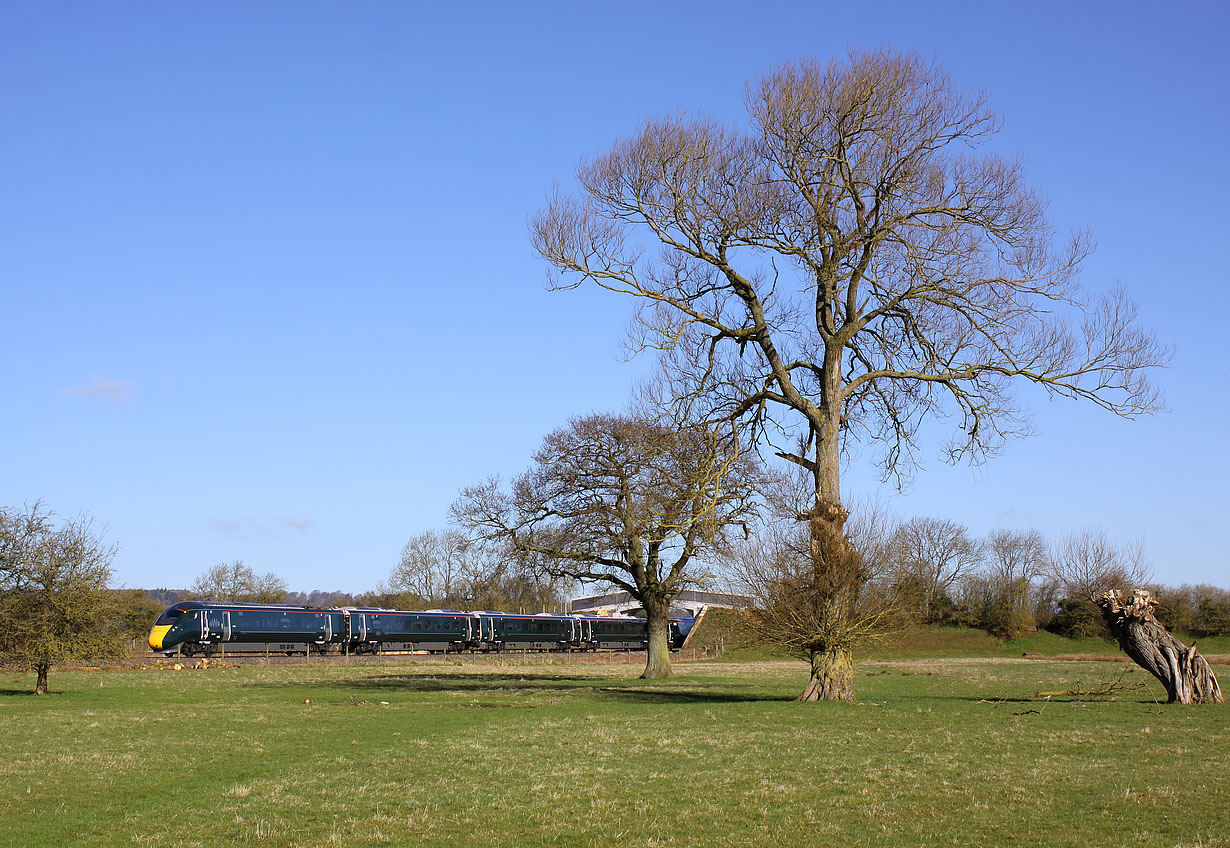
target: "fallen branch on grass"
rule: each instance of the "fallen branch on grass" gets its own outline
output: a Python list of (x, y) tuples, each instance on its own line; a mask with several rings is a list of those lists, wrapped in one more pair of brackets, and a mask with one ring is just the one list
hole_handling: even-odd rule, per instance
[(1100, 698), (1115, 697), (1121, 693), (1140, 690), (1146, 685), (1143, 681), (1139, 682), (1126, 682), (1120, 678), (1103, 684), (1093, 689), (1076, 689), (1034, 692), (1029, 698), (1044, 698), (1048, 700), (1053, 697), (1067, 697), (1080, 700)]

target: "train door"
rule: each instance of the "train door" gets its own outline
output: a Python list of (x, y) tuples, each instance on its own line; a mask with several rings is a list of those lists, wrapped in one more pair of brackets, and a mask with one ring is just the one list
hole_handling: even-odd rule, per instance
[(205, 619), (205, 625), (202, 629), (203, 641), (217, 642), (218, 641), (230, 641), (232, 631), (229, 611), (213, 610), (201, 611)]
[(495, 619), (490, 617), (481, 617), (478, 619), (479, 627), (479, 638), (480, 644), (489, 647), (495, 647), (496, 637)]

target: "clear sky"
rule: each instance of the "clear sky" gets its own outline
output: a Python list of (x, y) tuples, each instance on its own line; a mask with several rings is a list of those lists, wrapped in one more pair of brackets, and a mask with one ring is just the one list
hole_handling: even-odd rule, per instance
[(1037, 528), (1052, 539), (1086, 525), (1147, 543), (1159, 581), (1230, 583), (1226, 546), (1228, 383), (1223, 357), (1230, 296), (1227, 268), (1229, 16), (1223, 3), (847, 3), (797, 2), (445, 3), (374, 2), (48, 3), (3, 1), (0, 14), (0, 505), (41, 500), (61, 514), (91, 513), (118, 546), (118, 585), (183, 588), (212, 563), (238, 558), (301, 589), (367, 590), (386, 577), (407, 537), (442, 524), (460, 486), (521, 471), (544, 434), (578, 414), (621, 409), (648, 362), (622, 362), (619, 345), (633, 304), (597, 289), (549, 294), (525, 227), (555, 180), (570, 187), (575, 165), (650, 117), (680, 107), (741, 121), (743, 84), (781, 60), (886, 44), (939, 56), (959, 82), (987, 89), (1006, 122), (997, 144), (1022, 155), (1059, 228), (1091, 226), (1099, 244), (1085, 277), (1095, 290), (1119, 278), (1140, 305), (1143, 322), (1177, 350), (1171, 368), (1159, 374), (1170, 411), (1132, 423), (1072, 402), (1033, 401), (1036, 434), (979, 469), (945, 467), (934, 449), (911, 489), (897, 495), (856, 459), (845, 476), (846, 495), (880, 494), (898, 514), (952, 517), (979, 534), (998, 527)]

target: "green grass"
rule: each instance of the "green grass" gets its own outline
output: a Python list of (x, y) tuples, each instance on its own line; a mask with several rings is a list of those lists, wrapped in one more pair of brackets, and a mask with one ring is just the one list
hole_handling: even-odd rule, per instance
[[(1224, 846), (1230, 841), (1227, 708), (1159, 705), (1160, 688), (1142, 670), (1107, 663), (945, 659), (861, 663), (856, 684), (861, 703), (802, 705), (791, 700), (805, 683), (805, 666), (794, 662), (677, 664), (678, 679), (652, 683), (635, 680), (636, 666), (527, 662), (325, 665), (169, 671), (71, 671), (52, 674), (52, 696), (33, 697), (31, 676), (0, 675), (0, 846), (256, 845), (679, 846), (805, 845)], [(1040, 690), (1095, 689), (1114, 679), (1127, 686), (1115, 700), (1029, 697)]]

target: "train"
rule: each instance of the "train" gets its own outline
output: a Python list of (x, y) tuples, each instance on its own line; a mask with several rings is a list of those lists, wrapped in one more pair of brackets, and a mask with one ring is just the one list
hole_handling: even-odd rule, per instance
[[(406, 611), (371, 607), (316, 608), (277, 604), (207, 602), (190, 600), (178, 602), (162, 612), (151, 627), (148, 642), (152, 651), (168, 655), (211, 655), (223, 651), (263, 651), (267, 653), (372, 654), (387, 651), (467, 652), (641, 650), (647, 648), (648, 636), (645, 620), (619, 616), (541, 614), (513, 614), (495, 611), (425, 610)], [(694, 620), (673, 617), (670, 622), (670, 647), (680, 648)]]

